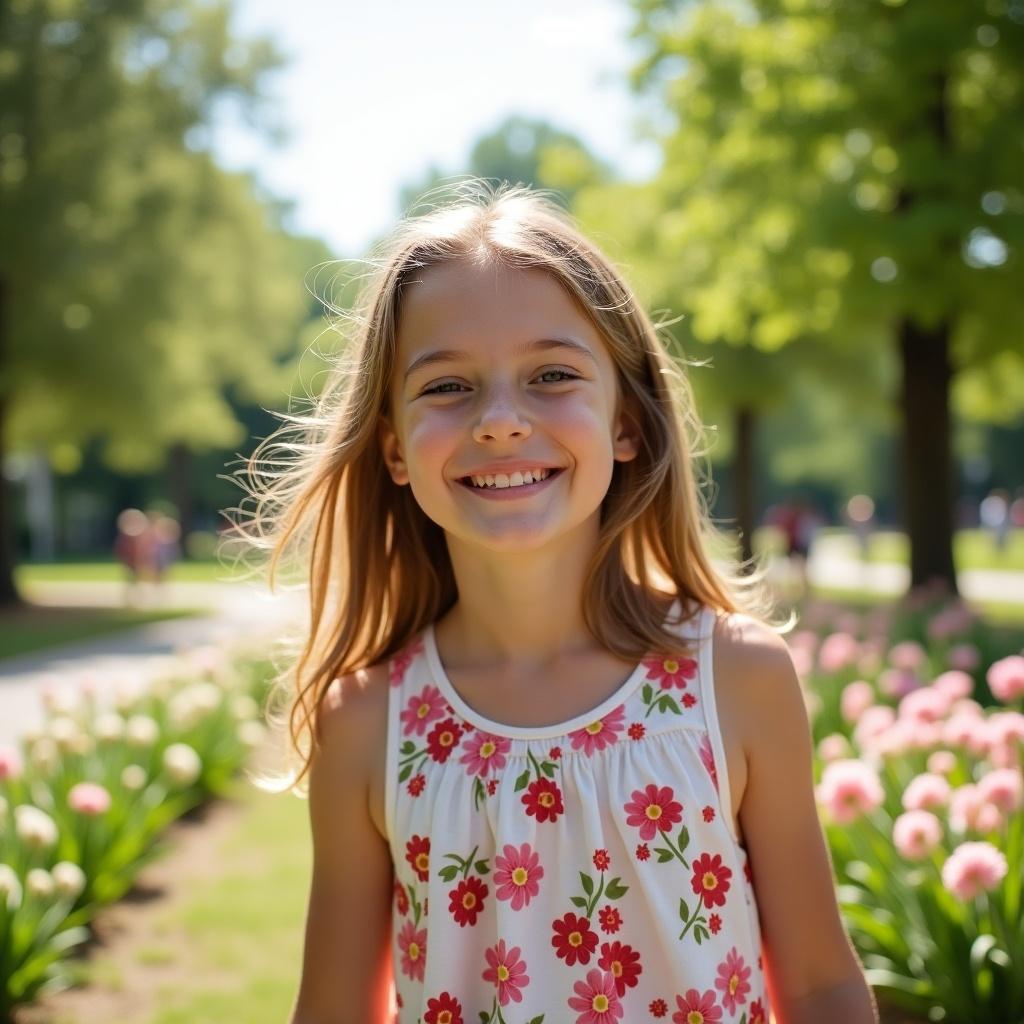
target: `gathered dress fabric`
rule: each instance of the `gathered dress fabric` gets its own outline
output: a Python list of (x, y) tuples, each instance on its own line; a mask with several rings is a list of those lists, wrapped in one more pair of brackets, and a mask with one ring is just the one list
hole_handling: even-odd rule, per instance
[(715, 613), (705, 606), (680, 623), (681, 601), (675, 600), (665, 624), (680, 640), (678, 653), (646, 656), (607, 701), (567, 722), (543, 727), (517, 727), (489, 720), (466, 704), (445, 674), (431, 624), (390, 661), (385, 813), (394, 871), (392, 948), (395, 1024), (628, 1024), (663, 1019), (681, 1024), (769, 1024), (758, 915), (746, 851), (736, 838), (712, 676), (712, 641)]

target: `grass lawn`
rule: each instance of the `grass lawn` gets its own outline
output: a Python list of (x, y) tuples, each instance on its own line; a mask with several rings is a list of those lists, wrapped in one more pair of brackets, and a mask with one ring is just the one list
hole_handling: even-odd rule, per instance
[[(1024, 530), (1011, 530), (1004, 551), (997, 550), (990, 532), (978, 529), (961, 529), (954, 536), (954, 560), (958, 571), (970, 569), (999, 569), (1024, 571)], [(909, 565), (909, 541), (906, 535), (898, 531), (877, 531), (870, 536), (867, 561), (871, 563), (891, 563)], [(829, 529), (822, 534), (849, 538), (850, 544), (854, 544), (853, 534), (849, 530)]]
[[(72, 561), (52, 563), (24, 563), (15, 569), (15, 580), (19, 588), (27, 584), (54, 582), (124, 582), (125, 570), (119, 562), (94, 560), (80, 562)], [(165, 579), (174, 582), (210, 582), (229, 581), (244, 575), (244, 571), (233, 569), (214, 560), (180, 562), (172, 566)]]
[(66, 643), (82, 640), (152, 622), (191, 616), (201, 612), (190, 608), (135, 609), (105, 608), (56, 607), (29, 605), (22, 608), (5, 611), (0, 620), (0, 659), (28, 653)]

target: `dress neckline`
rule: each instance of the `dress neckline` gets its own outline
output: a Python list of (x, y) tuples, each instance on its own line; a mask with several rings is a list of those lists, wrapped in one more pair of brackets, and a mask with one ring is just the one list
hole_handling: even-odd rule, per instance
[[(518, 726), (495, 721), (478, 712), (465, 702), (453, 685), (441, 661), (436, 642), (434, 623), (430, 622), (424, 633), (424, 648), (427, 662), (432, 678), (455, 712), (475, 727), (487, 733), (513, 739), (547, 739), (565, 736), (600, 719), (625, 702), (646, 676), (650, 654), (646, 654), (630, 673), (627, 679), (608, 697), (595, 707), (565, 721), (541, 726)], [(669, 609), (669, 620), (678, 605), (678, 601), (673, 601)]]

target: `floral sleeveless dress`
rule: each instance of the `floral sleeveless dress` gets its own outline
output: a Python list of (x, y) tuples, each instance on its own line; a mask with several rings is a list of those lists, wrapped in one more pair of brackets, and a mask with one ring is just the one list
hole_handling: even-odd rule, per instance
[[(395, 874), (392, 945), (396, 1024), (624, 1024), (663, 1019), (684, 1024), (769, 1024), (769, 1006), (762, 967), (759, 921), (746, 852), (736, 839), (711, 672), (712, 610), (705, 608), (681, 625), (668, 624), (680, 637), (679, 655), (645, 657), (616, 692), (595, 709), (556, 726), (523, 728), (491, 721), (470, 708), (454, 689), (440, 661), (432, 624), (390, 662), (386, 821)], [(678, 617), (678, 600), (669, 612), (670, 623)]]

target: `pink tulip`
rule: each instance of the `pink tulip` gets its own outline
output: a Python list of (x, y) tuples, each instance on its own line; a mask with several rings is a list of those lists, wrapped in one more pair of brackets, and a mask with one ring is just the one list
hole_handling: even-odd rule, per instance
[(995, 697), (1004, 703), (1009, 703), (1024, 697), (1024, 657), (1013, 655), (994, 662), (989, 668), (986, 676), (990, 689)]
[(930, 773), (923, 773), (913, 778), (902, 795), (902, 805), (907, 811), (924, 810), (942, 806), (948, 801), (951, 791), (950, 783), (942, 776)]
[(939, 750), (934, 752), (928, 757), (927, 766), (929, 772), (937, 775), (944, 776), (952, 772), (957, 764), (957, 757), (952, 751), (944, 750)]
[(89, 816), (97, 816), (103, 814), (109, 809), (111, 802), (110, 794), (103, 786), (88, 782), (81, 782), (72, 787), (68, 795), (68, 805), (74, 812)]
[(23, 768), (23, 763), (19, 750), (13, 746), (7, 745), (0, 745), (0, 781), (19, 778), (22, 774)]
[(830, 674), (839, 671), (854, 662), (858, 654), (858, 645), (856, 639), (847, 632), (837, 632), (831, 634), (824, 639), (818, 653), (819, 666), (823, 672)]
[(889, 650), (889, 663), (894, 667), (900, 670), (913, 673), (918, 671), (924, 664), (927, 656), (923, 647), (915, 641), (908, 640), (897, 644)]
[(892, 726), (896, 718), (895, 711), (890, 707), (883, 705), (874, 705), (862, 713), (854, 729), (854, 740), (860, 748), (869, 748), (877, 738)]
[(868, 681), (859, 680), (850, 683), (843, 688), (840, 700), (840, 708), (842, 716), (848, 723), (856, 722), (864, 711), (874, 703), (875, 695), (874, 689)]
[(952, 702), (950, 697), (935, 687), (923, 687), (903, 697), (899, 705), (899, 716), (922, 722), (936, 722), (942, 719), (947, 713)]
[(922, 860), (936, 848), (942, 839), (942, 826), (937, 817), (926, 810), (911, 810), (896, 817), (893, 826), (893, 841), (897, 850), (904, 859), (914, 861)]
[(932, 687), (948, 696), (950, 702), (963, 698), (969, 697), (974, 687), (974, 680), (967, 672), (954, 669), (941, 674), (934, 680)]
[(1005, 814), (1009, 814), (1018, 809), (1024, 804), (1024, 782), (1019, 771), (1008, 768), (1000, 768), (987, 773), (978, 781), (978, 788), (982, 797)]
[(880, 806), (884, 799), (884, 792), (877, 773), (872, 767), (863, 761), (855, 759), (841, 759), (826, 765), (817, 792), (818, 799), (827, 809), (833, 821), (840, 824), (847, 824), (856, 820), (863, 814), (868, 813)]
[(826, 763), (850, 756), (850, 746), (848, 740), (842, 734), (836, 733), (823, 738), (818, 745), (817, 752), (820, 759)]
[(959, 899), (966, 902), (972, 900), (983, 891), (991, 891), (998, 886), (1007, 873), (1008, 867), (1005, 855), (988, 842), (965, 842), (956, 848), (944, 864), (941, 871), (944, 886)]
[(979, 813), (985, 804), (984, 799), (975, 784), (965, 784), (952, 791), (949, 802), (949, 820), (952, 830), (957, 833), (963, 833), (969, 830), (977, 829)]
[(981, 660), (980, 653), (975, 645), (964, 643), (950, 648), (947, 657), (948, 663), (952, 669), (970, 672), (977, 668)]

